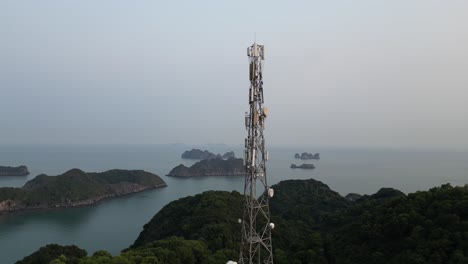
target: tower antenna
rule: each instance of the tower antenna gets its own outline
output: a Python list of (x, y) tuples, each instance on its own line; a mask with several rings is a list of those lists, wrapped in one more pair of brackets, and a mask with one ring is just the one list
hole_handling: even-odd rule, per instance
[[(245, 124), (248, 134), (245, 143), (244, 161), (246, 172), (244, 188), (244, 199), (245, 197), (243, 216), (241, 229), (240, 264), (251, 264), (256, 263), (269, 264), (273, 264), (273, 257), (271, 231), (275, 226), (270, 221), (269, 199), (273, 197), (274, 191), (267, 186), (266, 163), (270, 155), (265, 149), (264, 131), (266, 118), (268, 114), (268, 109), (264, 107), (263, 84), (262, 72), (264, 57), (264, 46), (255, 43), (247, 49), (247, 54), (249, 58), (249, 77), (250, 81), (249, 96), (249, 112), (245, 116)], [(260, 188), (260, 196), (257, 198), (257, 183)]]

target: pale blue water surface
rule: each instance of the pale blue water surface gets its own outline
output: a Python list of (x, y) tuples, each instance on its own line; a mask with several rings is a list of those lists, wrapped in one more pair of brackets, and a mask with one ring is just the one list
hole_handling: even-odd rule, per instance
[[(0, 177), (0, 186), (12, 186), (19, 187), (39, 174), (57, 175), (73, 168), (79, 168), (88, 172), (94, 171), (98, 172), (116, 168), (123, 169), (143, 169), (161, 176), (167, 182), (168, 187), (108, 200), (91, 207), (28, 212), (0, 215), (0, 263), (13, 263), (48, 243), (57, 243), (65, 245), (74, 244), (87, 250), (89, 255), (98, 250), (103, 249), (116, 254), (134, 242), (145, 223), (166, 204), (176, 199), (208, 190), (232, 190), (243, 191), (243, 177), (206, 177), (182, 179), (163, 176), (180, 163), (191, 165), (194, 161), (180, 159), (181, 152), (193, 147), (179, 144), (173, 145), (133, 146), (49, 146), (39, 145), (17, 146), (0, 146), (0, 165), (16, 166), (25, 164), (32, 174), (26, 177)], [(408, 192), (423, 190), (446, 183), (461, 185), (468, 183), (468, 152), (456, 151), (434, 151), (370, 149), (341, 149), (337, 148), (317, 149), (306, 149), (286, 147), (271, 147), (270, 152), (270, 160), (267, 164), (268, 181), (271, 185), (286, 179), (301, 179), (314, 178), (327, 184), (334, 190), (343, 195), (352, 192), (363, 194), (375, 193), (380, 187), (392, 187)], [(291, 163), (302, 164), (303, 162), (293, 158), (294, 152), (321, 152), (321, 161), (309, 161), (318, 167), (314, 170), (293, 170), (289, 168)], [(222, 145), (211, 145), (203, 147), (218, 154), (233, 149), (238, 157), (242, 152), (241, 146), (230, 147)]]

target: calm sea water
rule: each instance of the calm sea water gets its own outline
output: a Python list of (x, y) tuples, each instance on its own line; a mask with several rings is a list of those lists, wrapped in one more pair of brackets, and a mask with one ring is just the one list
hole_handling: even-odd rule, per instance
[[(163, 176), (180, 163), (190, 165), (195, 162), (180, 159), (181, 153), (190, 147), (179, 145), (162, 145), (160, 146), (0, 146), (0, 165), (27, 165), (32, 175), (25, 177), (0, 177), (0, 186), (22, 186), (27, 181), (39, 174), (57, 175), (73, 168), (79, 168), (85, 171), (103, 171), (116, 168), (123, 169), (143, 169), (159, 175), (168, 183), (168, 187), (108, 200), (91, 207), (17, 213), (0, 216), (0, 263), (13, 263), (48, 243), (73, 244), (85, 249), (91, 254), (97, 250), (104, 249), (114, 254), (127, 247), (136, 239), (144, 224), (167, 203), (176, 199), (208, 190), (234, 190), (241, 191), (243, 187), (243, 177), (207, 177), (182, 179)], [(344, 195), (350, 192), (365, 194), (375, 193), (380, 187), (392, 187), (408, 192), (423, 190), (446, 183), (461, 185), (468, 183), (468, 152), (452, 151), (379, 150), (359, 149), (316, 149), (284, 148), (270, 148), (270, 160), (267, 165), (268, 183), (273, 184), (286, 179), (301, 179), (314, 178), (327, 184), (334, 190)], [(322, 160), (312, 162), (318, 167), (314, 170), (293, 170), (289, 168), (290, 163), (303, 164), (293, 158), (294, 153), (303, 151), (312, 152), (320, 152)], [(239, 157), (242, 152), (241, 147), (230, 147), (219, 145), (213, 145), (204, 147), (214, 152), (223, 153), (233, 149)]]

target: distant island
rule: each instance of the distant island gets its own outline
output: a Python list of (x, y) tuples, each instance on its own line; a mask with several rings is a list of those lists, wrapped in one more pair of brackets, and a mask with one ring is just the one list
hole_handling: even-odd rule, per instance
[(245, 168), (243, 164), (243, 159), (239, 158), (232, 158), (232, 157), (225, 160), (221, 158), (206, 159), (196, 163), (190, 167), (186, 167), (185, 165), (181, 164), (172, 169), (166, 176), (181, 177), (206, 176), (232, 176), (245, 175)]
[(0, 167), (0, 176), (26, 176), (30, 174), (27, 167), (23, 165), (17, 167), (1, 166)]
[(73, 207), (92, 205), (106, 198), (119, 196), (167, 186), (165, 182), (157, 175), (141, 170), (111, 170), (100, 173), (86, 173), (78, 169), (72, 169), (61, 175), (57, 176), (49, 176), (42, 174), (29, 181), (21, 188), (4, 187), (0, 188), (0, 213), (10, 212), (22, 210)]
[(296, 153), (294, 157), (297, 159), (307, 160), (308, 159), (313, 159), (317, 160), (320, 159), (320, 154), (318, 153), (313, 154), (311, 153), (303, 152), (302, 154)]
[(201, 160), (208, 159), (223, 158), (221, 159), (235, 158), (235, 153), (232, 151), (227, 152), (223, 155), (211, 153), (210, 151), (206, 150), (203, 151), (199, 149), (191, 149), (193, 150), (186, 151), (180, 156), (184, 159), (192, 159)]
[(305, 169), (315, 169), (315, 166), (312, 164), (303, 164), (298, 166), (294, 164), (291, 164), (290, 168), (296, 169), (294, 168)]

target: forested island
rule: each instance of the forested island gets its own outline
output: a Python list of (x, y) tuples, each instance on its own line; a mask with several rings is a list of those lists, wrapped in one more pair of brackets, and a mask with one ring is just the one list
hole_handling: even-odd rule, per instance
[(294, 157), (297, 159), (307, 160), (308, 159), (312, 159), (319, 160), (320, 158), (320, 154), (318, 153), (313, 154), (311, 153), (303, 152), (302, 154), (296, 153)]
[(196, 159), (201, 160), (208, 159), (223, 158), (221, 159), (235, 158), (235, 153), (232, 151), (227, 152), (223, 155), (217, 154), (212, 153), (207, 150), (193, 149), (189, 151), (185, 151), (181, 156), (181, 158), (186, 159)]
[[(398, 263), (468, 263), (468, 185), (461, 187), (454, 187), (448, 184), (425, 191), (420, 191), (406, 195), (396, 189), (383, 188), (373, 195), (364, 195), (352, 194), (354, 202), (345, 198), (321, 182), (309, 178), (309, 180), (288, 180), (272, 186), (276, 195), (270, 200), (271, 220), (275, 225), (272, 235), (275, 264), (306, 264), (310, 263), (327, 264), (341, 263), (352, 264)], [(236, 260), (239, 255), (240, 225), (236, 220), (242, 217), (242, 206), (245, 198), (238, 192), (210, 191), (187, 197), (171, 202), (159, 211), (144, 227), (134, 244), (117, 256), (113, 256), (105, 251), (98, 251), (89, 256), (86, 251), (74, 246), (47, 245), (16, 263), (21, 264), (39, 263), (68, 264), (126, 263), (203, 264), (225, 263), (229, 260)]]
[(312, 164), (304, 164), (297, 166), (299, 165), (291, 164), (290, 168), (296, 169), (294, 168), (305, 169), (315, 169), (315, 166)]
[(61, 175), (55, 176), (49, 176), (42, 174), (27, 182), (22, 188), (4, 187), (0, 188), (0, 213), (12, 212), (22, 210), (54, 208), (67, 207), (74, 207), (94, 204), (106, 198), (129, 194), (166, 186), (166, 183), (158, 176), (154, 174), (140, 170), (111, 170), (100, 173), (86, 173), (78, 169), (72, 169)]
[(29, 172), (27, 167), (23, 165), (17, 167), (1, 166), (0, 167), (0, 176), (25, 176), (29, 175)]
[(196, 163), (190, 167), (181, 164), (172, 169), (166, 176), (183, 177), (206, 176), (232, 176), (245, 175), (245, 168), (243, 164), (243, 159), (239, 158), (231, 158), (233, 157), (227, 159), (217, 158), (202, 160)]

